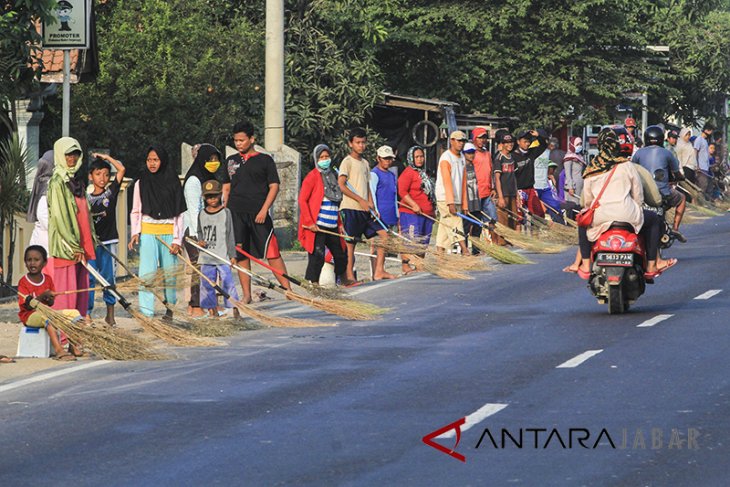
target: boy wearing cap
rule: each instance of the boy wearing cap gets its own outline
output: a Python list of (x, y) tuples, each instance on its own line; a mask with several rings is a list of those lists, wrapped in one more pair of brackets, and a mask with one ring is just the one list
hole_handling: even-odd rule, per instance
[[(375, 222), (372, 214), (375, 210), (374, 204), (369, 184), (370, 176), (370, 168), (369, 163), (363, 156), (367, 146), (367, 139), (366, 132), (361, 128), (355, 128), (350, 131), (348, 142), (351, 152), (340, 164), (338, 182), (343, 198), (340, 206), (344, 229), (347, 235), (354, 238), (360, 238), (363, 234), (367, 238), (371, 238), (377, 235), (383, 238), (387, 238), (387, 232)], [(355, 243), (350, 241), (346, 240), (348, 259), (345, 280), (341, 283), (345, 286), (356, 284), (354, 269)], [(374, 279), (392, 278), (392, 275), (379, 273), (376, 269)], [(382, 252), (382, 260), (385, 261), (385, 251), (379, 247), (377, 253), (379, 259)]]
[[(498, 212), (498, 221), (510, 228), (515, 229), (517, 224), (515, 219), (518, 211), (516, 198), (518, 193), (517, 184), (515, 174), (515, 164), (513, 148), (515, 143), (514, 138), (510, 133), (503, 133), (498, 141), (499, 145), (499, 151), (496, 156), (494, 166), (494, 176), (498, 208), (502, 210)], [(505, 240), (500, 237), (495, 241), (501, 245), (505, 245)]]
[[(474, 144), (467, 142), (464, 147), (463, 152), (465, 163), (465, 170), (462, 187), (462, 208), (469, 214), (479, 218), (482, 216), (480, 213), (482, 206), (479, 191), (478, 179), (474, 163), (477, 150)], [(465, 219), (463, 223), (464, 232), (468, 239), (470, 236), (478, 238), (481, 234), (482, 227)], [(471, 254), (476, 255), (480, 252), (473, 246)]]
[[(197, 231), (200, 246), (205, 247), (211, 252), (235, 264), (236, 256), (235, 239), (232, 216), (230, 210), (222, 206), (222, 184), (215, 179), (211, 179), (202, 184), (202, 193), (205, 204), (203, 211), (198, 214)], [(233, 299), (238, 300), (238, 295), (233, 278), (230, 265), (221, 264), (221, 260), (202, 252), (198, 256), (198, 262), (201, 266), (201, 272), (213, 282), (220, 280), (220, 285)], [(217, 316), (217, 298), (215, 290), (206, 279), (201, 278), (200, 287), (200, 308), (208, 310), (210, 316)], [(226, 298), (225, 303), (225, 308), (233, 308), (234, 318), (239, 316), (238, 310)]]
[(481, 204), (481, 211), (476, 213), (484, 222), (496, 221), (497, 217), (497, 212), (494, 200), (496, 196), (493, 179), (493, 171), (492, 158), (487, 146), (488, 134), (486, 129), (482, 127), (476, 127), (472, 132), (472, 142), (476, 150), (473, 164), (476, 174)]
[(633, 153), (643, 146), (643, 142), (641, 137), (637, 130), (637, 125), (635, 120), (631, 117), (627, 117), (624, 122), (624, 125), (632, 139), (634, 143)]
[(462, 227), (461, 220), (457, 215), (462, 209), (462, 191), (465, 168), (465, 159), (461, 152), (467, 140), (465, 133), (459, 130), (451, 132), (449, 149), (442, 154), (439, 161), (435, 191), (440, 222), (438, 229), (436, 244), (438, 250), (443, 251), (449, 249), (458, 241), (463, 255), (467, 255), (468, 250), (463, 236), (457, 234), (454, 230)]
[[(392, 166), (395, 159), (395, 154), (390, 146), (384, 145), (377, 149), (377, 164), (372, 170), (370, 176), (370, 190), (375, 208), (381, 220), (385, 225), (393, 230), (397, 230), (399, 216), (397, 199), (398, 195), (397, 177)], [(376, 255), (374, 273), (374, 279), (388, 279), (397, 277), (385, 271), (385, 251), (378, 247)]]

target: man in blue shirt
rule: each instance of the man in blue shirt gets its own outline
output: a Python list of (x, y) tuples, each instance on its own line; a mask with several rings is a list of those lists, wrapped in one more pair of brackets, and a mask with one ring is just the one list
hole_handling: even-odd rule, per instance
[(678, 231), (686, 206), (686, 198), (669, 184), (670, 174), (674, 174), (674, 179), (679, 179), (679, 161), (671, 152), (663, 147), (664, 137), (664, 130), (660, 127), (655, 125), (647, 128), (644, 133), (644, 147), (638, 150), (632, 157), (632, 161), (642, 166), (652, 175), (661, 194), (666, 208), (675, 208), (675, 215), (673, 225), (673, 231), (677, 239), (684, 243), (687, 239)]
[(694, 148), (697, 153), (697, 158), (698, 170), (696, 174), (697, 184), (707, 197), (711, 199), (711, 182), (712, 175), (710, 171), (708, 140), (710, 138), (715, 127), (708, 122), (703, 127), (701, 136), (696, 138), (694, 142)]

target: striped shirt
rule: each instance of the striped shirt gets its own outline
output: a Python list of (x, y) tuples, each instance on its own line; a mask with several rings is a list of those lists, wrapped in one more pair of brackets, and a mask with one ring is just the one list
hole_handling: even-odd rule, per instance
[(339, 207), (338, 203), (331, 201), (324, 196), (316, 224), (317, 225), (326, 228), (337, 228), (338, 220), (338, 211)]

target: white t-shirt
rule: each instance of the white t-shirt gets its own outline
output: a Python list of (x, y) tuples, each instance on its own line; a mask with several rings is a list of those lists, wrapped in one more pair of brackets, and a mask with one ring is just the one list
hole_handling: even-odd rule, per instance
[[(463, 154), (455, 155), (448, 149), (441, 156), (439, 160), (439, 166), (437, 171), (437, 175), (435, 193), (437, 201), (444, 201), (449, 204), (454, 203), (461, 204), (462, 196), (462, 188), (465, 165), (465, 160)], [(447, 161), (451, 167), (450, 173), (454, 197), (454, 201), (447, 201), (442, 174), (440, 166), (442, 161)]]

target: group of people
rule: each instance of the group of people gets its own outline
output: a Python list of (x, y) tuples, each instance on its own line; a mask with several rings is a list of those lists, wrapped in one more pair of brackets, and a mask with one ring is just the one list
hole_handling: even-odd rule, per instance
[[(703, 189), (711, 155), (707, 141), (714, 129), (708, 123), (690, 153), (690, 130), (670, 131), (665, 139), (662, 127), (647, 127), (640, 150), (632, 118), (624, 125), (604, 129), (598, 137), (598, 155), (587, 161), (581, 138), (571, 137), (567, 153), (543, 131), (531, 130), (514, 135), (505, 130), (496, 131), (494, 155), (489, 148), (489, 132), (479, 126), (468, 135), (459, 129), (450, 133), (448, 147), (439, 157), (435, 176), (426, 167), (426, 149), (415, 145), (407, 151), (405, 168), (397, 172), (393, 147), (377, 147), (374, 167), (366, 160), (367, 134), (359, 127), (348, 133), (349, 153), (335, 169), (332, 148), (322, 143), (312, 151), (313, 168), (303, 179), (298, 199), (300, 217), (297, 237), (309, 255), (305, 278), (317, 284), (325, 261), (332, 259), (339, 285), (356, 286), (355, 249), (362, 238), (395, 236), (418, 243), (430, 243), (433, 224), (439, 222), (435, 243), (438, 253), (457, 249), (467, 255), (469, 238), (478, 238), (485, 228), (494, 244), (507, 244), (493, 229), (496, 221), (515, 229), (530, 215), (549, 218), (561, 225), (593, 200), (611, 178), (591, 228), (580, 229), (580, 246), (575, 262), (564, 270), (587, 277), (591, 242), (614, 221), (628, 222), (645, 236), (649, 262), (647, 272), (654, 277), (676, 263), (675, 259), (665, 260), (658, 254), (659, 216), (642, 208), (646, 195), (657, 193), (653, 205), (676, 209), (674, 227), (677, 238), (686, 241), (679, 231), (686, 198), (670, 185), (670, 177), (692, 179)], [(164, 289), (165, 305), (177, 303), (173, 272), (183, 248), (191, 260), (198, 263), (207, 279), (192, 282), (188, 312), (194, 317), (222, 314), (212, 282), (218, 282), (232, 299), (239, 299), (231, 266), (237, 269), (245, 304), (251, 302), (250, 260), (266, 260), (282, 287), (291, 289), (269, 212), (281, 184), (273, 158), (255, 149), (255, 129), (245, 120), (233, 126), (232, 139), (237, 152), (226, 159), (213, 144), (199, 144), (193, 148), (194, 161), (181, 184), (164, 148), (152, 144), (146, 149), (144, 166), (133, 188), (130, 251), (139, 245), (139, 273), (144, 279), (161, 269), (167, 280)], [(116, 222), (116, 205), (126, 167), (108, 154), (94, 153), (86, 171), (80, 143), (64, 136), (40, 159), (26, 218), (36, 225), (24, 257), (28, 273), (20, 280), (20, 320), (27, 326), (50, 326), (32, 306), (38, 301), (88, 321), (94, 305), (95, 273), (114, 286), (119, 235)], [(396, 278), (385, 269), (386, 250), (378, 245), (370, 250), (374, 280)], [(148, 316), (155, 314), (154, 294), (143, 287), (139, 291), (139, 311)], [(115, 325), (113, 294), (105, 290), (106, 322)], [(400, 260), (404, 275), (415, 270), (407, 254)], [(70, 360), (82, 352), (71, 349), (69, 355), (57, 350), (59, 357)], [(173, 318), (169, 306), (163, 318)]]

